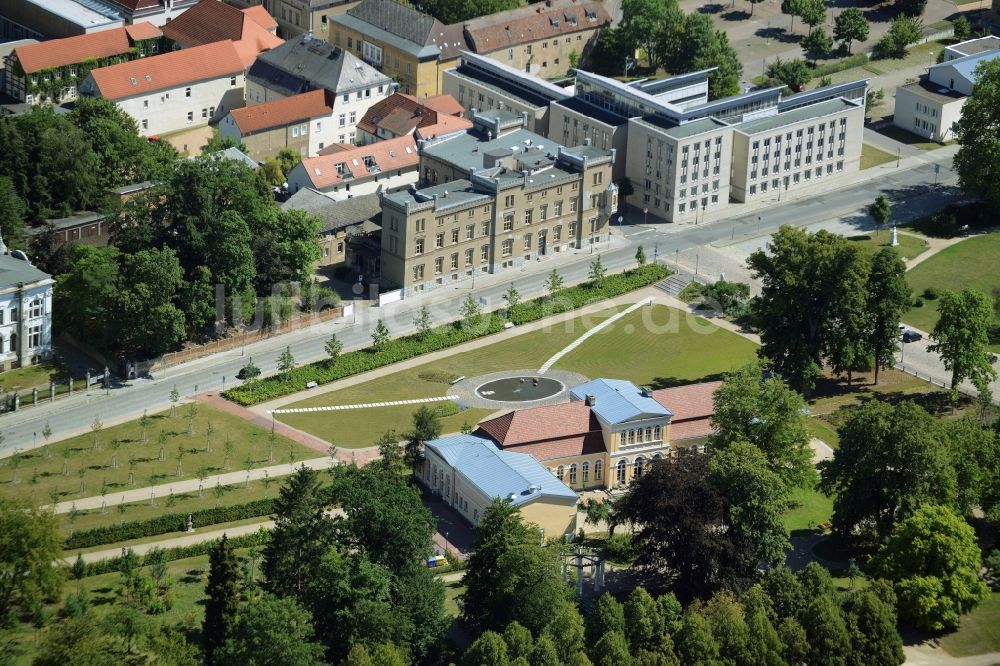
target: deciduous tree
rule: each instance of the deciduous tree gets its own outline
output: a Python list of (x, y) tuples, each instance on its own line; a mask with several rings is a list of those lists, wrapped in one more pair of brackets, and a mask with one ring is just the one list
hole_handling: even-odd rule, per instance
[(901, 316), (908, 310), (912, 293), (905, 279), (906, 266), (898, 253), (891, 248), (883, 248), (872, 256), (867, 289), (867, 308), (868, 319), (866, 327), (865, 347), (871, 351), (875, 362), (875, 371), (874, 384), (878, 383), (880, 367), (892, 365), (899, 335), (898, 324)]
[(216, 652), (214, 662), (222, 666), (264, 666), (270, 664), (294, 664), (304, 666), (321, 666), (326, 663), (323, 657), (323, 646), (314, 640), (310, 614), (297, 605), (294, 599), (273, 597), (266, 594), (263, 598), (249, 602), (241, 611), (235, 624), (225, 642)]
[(980, 577), (981, 557), (975, 533), (971, 526), (945, 506), (925, 505), (901, 522), (883, 544), (872, 563), (874, 571), (894, 583), (900, 617), (930, 632), (957, 628), (960, 616), (978, 605), (990, 592)]
[(946, 369), (951, 372), (951, 402), (956, 403), (961, 382), (969, 378), (981, 395), (986, 395), (988, 400), (991, 393), (989, 385), (998, 376), (990, 361), (991, 355), (989, 347), (989, 330), (995, 318), (989, 298), (978, 290), (966, 288), (959, 293), (944, 291), (939, 302), (939, 320), (930, 336), (934, 342), (928, 349), (939, 354)]
[(955, 135), (960, 147), (953, 160), (954, 167), (958, 174), (960, 187), (968, 194), (979, 197), (993, 210), (1000, 208), (1000, 128), (1000, 62), (994, 59), (981, 62), (977, 67), (972, 93), (963, 104), (961, 116), (955, 126)]
[(863, 41), (868, 39), (870, 28), (868, 21), (861, 10), (855, 7), (849, 7), (843, 11), (835, 18), (833, 35), (836, 40), (843, 43), (848, 53), (850, 53), (853, 41)]
[(27, 614), (42, 600), (58, 595), (62, 588), (63, 580), (63, 570), (51, 564), (60, 559), (61, 542), (55, 520), (51, 513), (12, 499), (0, 498), (0, 614), (6, 616), (19, 610)]

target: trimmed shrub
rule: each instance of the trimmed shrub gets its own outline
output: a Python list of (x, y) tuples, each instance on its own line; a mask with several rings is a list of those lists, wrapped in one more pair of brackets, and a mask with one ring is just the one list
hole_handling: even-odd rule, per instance
[[(209, 553), (220, 539), (213, 540), (187, 546), (163, 549), (167, 562), (205, 555)], [(256, 532), (229, 538), (228, 542), (234, 548), (263, 547), (270, 541), (271, 531), (262, 528)], [(84, 577), (87, 577), (109, 573), (119, 572), (122, 557), (119, 556), (86, 564)], [(143, 566), (150, 564), (144, 560)]]
[(918, 308), (923, 307), (924, 305), (924, 301), (923, 299), (918, 297), (919, 298), (914, 299), (912, 306)]
[[(379, 368), (422, 355), (448, 348), (502, 331), (506, 318), (499, 312), (483, 313), (477, 326), (470, 328), (456, 322), (434, 328), (424, 336), (416, 334), (388, 340), (376, 351), (370, 347), (341, 354), (334, 362), (324, 360), (296, 368), (289, 372), (263, 379), (251, 381), (222, 393), (223, 397), (243, 406), (249, 406), (284, 396), (302, 390), (309, 381), (320, 385)], [(659, 264), (648, 264), (620, 274), (605, 276), (599, 287), (590, 282), (557, 291), (554, 295), (523, 302), (518, 309), (518, 321), (523, 324), (550, 316), (578, 309), (586, 305), (645, 287), (669, 276), (673, 272)]]
[(934, 300), (938, 299), (940, 295), (940, 291), (936, 288), (932, 287), (927, 287), (923, 292), (922, 297), (926, 300)]
[(246, 503), (187, 512), (170, 513), (144, 520), (126, 522), (122, 524), (77, 531), (65, 541), (65, 549), (79, 549), (186, 530), (187, 518), (190, 513), (194, 527), (199, 527), (269, 515), (273, 512), (274, 499), (263, 498)]

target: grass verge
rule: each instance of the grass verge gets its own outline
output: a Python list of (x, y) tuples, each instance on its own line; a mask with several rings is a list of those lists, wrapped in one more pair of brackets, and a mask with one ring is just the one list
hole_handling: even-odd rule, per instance
[(896, 155), (886, 152), (868, 144), (863, 144), (861, 159), (861, 164), (860, 168), (863, 170), (873, 168), (896, 160)]
[[(898, 244), (895, 248), (900, 257), (904, 260), (915, 258), (928, 249), (928, 242), (922, 238), (911, 234), (897, 233)], [(890, 247), (892, 235), (890, 230), (881, 230), (872, 235), (865, 234), (852, 236), (848, 239), (870, 254), (874, 254), (879, 250), (885, 247)]]
[(990, 652), (1000, 652), (1000, 632), (997, 628), (1000, 624), (1000, 592), (993, 592), (986, 600), (975, 609), (961, 618), (959, 629), (940, 638), (940, 644), (942, 648), (954, 657), (963, 657)]

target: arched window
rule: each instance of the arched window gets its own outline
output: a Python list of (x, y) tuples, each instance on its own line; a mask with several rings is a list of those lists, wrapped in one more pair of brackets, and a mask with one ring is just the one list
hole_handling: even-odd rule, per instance
[(564, 466), (560, 465), (557, 468), (556, 472), (556, 476), (558, 480), (563, 481), (564, 475)]
[(654, 427), (653, 432), (654, 441), (660, 441), (662, 432), (661, 430), (661, 426), (658, 425)]
[(659, 453), (657, 453), (652, 456), (653, 460), (658, 460), (662, 459), (662, 455)]
[(594, 477), (595, 481), (600, 481), (602, 478), (602, 471), (603, 465), (602, 461), (596, 461), (594, 464)]
[(634, 463), (634, 471), (633, 478), (637, 479), (641, 478), (643, 472), (644, 462), (644, 458), (641, 456), (637, 457)]
[(37, 318), (42, 316), (43, 312), (43, 301), (39, 298), (37, 298), (29, 304), (29, 318)]
[(648, 426), (645, 430), (645, 441), (647, 442), (652, 441), (652, 428)]
[(582, 462), (582, 479), (583, 483), (587, 483), (589, 480), (590, 462)]
[(624, 458), (618, 461), (616, 468), (616, 481), (620, 484), (624, 484), (626, 480), (626, 471), (628, 463)]
[(569, 466), (569, 485), (576, 485), (577, 481), (577, 465), (574, 463)]

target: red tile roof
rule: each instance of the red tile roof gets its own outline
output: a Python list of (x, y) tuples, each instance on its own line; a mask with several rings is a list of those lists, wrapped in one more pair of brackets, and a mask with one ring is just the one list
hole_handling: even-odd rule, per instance
[(600, 432), (600, 425), (588, 406), (582, 400), (554, 405), (515, 410), (496, 418), (480, 423), (479, 428), (504, 447), (527, 443), (585, 434), (594, 431)]
[(468, 129), (472, 127), (471, 121), (453, 116), (432, 107), (425, 102), (430, 100), (441, 109), (457, 107), (458, 114), (464, 110), (450, 95), (443, 95), (423, 100), (401, 93), (395, 93), (370, 107), (358, 123), (358, 128), (377, 137), (379, 128), (394, 136), (399, 136), (412, 133), (415, 129), (420, 128), (423, 137)]
[(427, 97), (418, 101), (423, 105), (441, 114), (445, 114), (453, 116), (461, 116), (464, 112), (464, 108), (454, 97), (449, 94), (443, 94), (435, 96)]
[(599, 2), (578, 2), (574, 0), (554, 0), (550, 2), (539, 2), (509, 10), (472, 19), (464, 24), (465, 36), (476, 53), (487, 54), (501, 49), (585, 30), (597, 29), (611, 24), (611, 16)]
[(672, 422), (670, 427), (669, 434), (671, 442), (678, 442), (686, 439), (706, 437), (714, 433), (710, 418), (700, 418), (674, 423)]
[(282, 40), (248, 14), (218, 0), (202, 0), (198, 4), (186, 11), (176, 19), (165, 25), (163, 29), (163, 34), (184, 47), (198, 46), (226, 40), (233, 40), (245, 67), (249, 67), (260, 53), (282, 44)]
[(262, 5), (256, 5), (251, 7), (243, 9), (242, 12), (252, 20), (266, 29), (272, 31), (277, 28), (277, 22)]
[(147, 23), (142, 23), (132, 26), (118, 28), (61, 39), (52, 40), (17, 48), (14, 52), (22, 68), (27, 75), (45, 69), (76, 64), (90, 58), (105, 58), (128, 53), (132, 45), (130, 34), (140, 35), (132, 39), (151, 39), (162, 35), (158, 28)]
[(697, 418), (710, 418), (714, 413), (714, 392), (722, 385), (721, 380), (685, 385), (653, 391), (652, 397), (673, 414), (672, 423)]
[(224, 41), (158, 55), (93, 70), (90, 74), (101, 96), (107, 99), (117, 100), (162, 90), (167, 90), (191, 83), (244, 73), (244, 66), (232, 42)]
[(419, 155), (414, 138), (410, 135), (399, 137), (326, 155), (305, 159), (296, 168), (302, 168), (315, 189), (324, 190), (343, 182), (343, 177), (337, 170), (337, 165), (342, 165), (343, 172), (357, 178), (369, 175), (369, 170), (365, 165), (365, 158), (371, 158), (378, 167), (379, 173), (418, 167)]
[(540, 461), (552, 460), (601, 453), (605, 451), (605, 446), (602, 433), (598, 431), (581, 435), (577, 435), (545, 441), (502, 447), (506, 451), (528, 454)]
[(240, 132), (244, 135), (266, 129), (279, 127), (309, 119), (329, 116), (333, 109), (327, 104), (326, 91), (321, 89), (248, 107), (233, 109), (230, 113)]
[(125, 30), (133, 41), (137, 41), (160, 38), (164, 35), (160, 28), (146, 21), (125, 26)]

